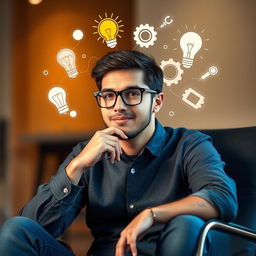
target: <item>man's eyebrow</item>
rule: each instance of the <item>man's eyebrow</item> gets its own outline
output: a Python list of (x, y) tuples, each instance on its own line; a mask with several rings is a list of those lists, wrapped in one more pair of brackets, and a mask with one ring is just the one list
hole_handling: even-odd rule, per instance
[[(143, 88), (137, 85), (130, 85), (128, 86), (124, 89), (122, 90), (137, 88)], [(105, 88), (100, 91), (116, 91), (115, 88)]]

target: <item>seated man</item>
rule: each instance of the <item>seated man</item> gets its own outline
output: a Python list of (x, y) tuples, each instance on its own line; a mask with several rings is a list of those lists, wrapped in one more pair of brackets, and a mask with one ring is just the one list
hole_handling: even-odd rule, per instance
[[(9, 218), (2, 227), (0, 237), (0, 256), (42, 255), (67, 256), (75, 255), (55, 239), (65, 231), (82, 209), (86, 205), (86, 222), (92, 233), (94, 240), (87, 255), (96, 256), (150, 255), (165, 256), (190, 256), (195, 255), (198, 237), (206, 220), (214, 218), (230, 221), (235, 218), (237, 210), (236, 188), (234, 182), (223, 171), (224, 164), (213, 146), (209, 137), (197, 131), (181, 128), (164, 127), (156, 120), (156, 114), (163, 106), (163, 95), (162, 91), (163, 77), (162, 71), (152, 58), (135, 51), (122, 50), (109, 53), (96, 63), (92, 73), (99, 89), (94, 95), (101, 110), (102, 116), (107, 128), (96, 132), (90, 140), (79, 143), (61, 165), (56, 175), (46, 184), (39, 186), (37, 194), (20, 212), (20, 217)], [(209, 240), (206, 255), (210, 255), (213, 247)]]

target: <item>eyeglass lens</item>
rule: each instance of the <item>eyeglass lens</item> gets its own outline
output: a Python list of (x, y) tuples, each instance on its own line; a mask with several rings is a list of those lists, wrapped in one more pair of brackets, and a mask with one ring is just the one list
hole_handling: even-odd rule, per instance
[[(125, 104), (130, 105), (136, 105), (140, 103), (141, 101), (142, 93), (140, 89), (132, 88), (134, 89), (128, 89), (121, 91), (121, 97)], [(97, 96), (100, 106), (105, 107), (111, 107), (115, 104), (117, 96), (116, 92), (112, 91), (104, 91), (100, 93), (101, 94)]]

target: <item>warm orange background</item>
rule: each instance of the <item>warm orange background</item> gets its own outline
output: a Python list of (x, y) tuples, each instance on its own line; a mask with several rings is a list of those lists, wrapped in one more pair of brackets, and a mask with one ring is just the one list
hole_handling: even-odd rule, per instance
[[(115, 0), (110, 3), (102, 0), (95, 2), (91, 1), (45, 0), (39, 5), (34, 6), (24, 1), (17, 1), (13, 0), (10, 12), (12, 20), (11, 31), (11, 90), (9, 144), (10, 154), (9, 158), (8, 187), (7, 201), (12, 203), (8, 206), (8, 214), (16, 214), (19, 208), (31, 198), (34, 192), (34, 186), (38, 156), (37, 139), (63, 135), (65, 140), (76, 134), (84, 134), (84, 138), (96, 130), (104, 128), (99, 109), (93, 96), (93, 92), (98, 90), (94, 81), (90, 76), (91, 69), (97, 60), (111, 50), (101, 40), (97, 41), (98, 35), (92, 34), (97, 30), (92, 27), (98, 24), (93, 20), (100, 20), (99, 15), (104, 18), (106, 12), (109, 18), (112, 12), (114, 18), (118, 17), (117, 21), (122, 20), (124, 33), (120, 33), (121, 38), (117, 38), (118, 43), (116, 49), (126, 49), (132, 47), (131, 31), (133, 26), (133, 3)], [(48, 99), (48, 91), (55, 86), (61, 86), (67, 93), (67, 102), (71, 110), (77, 111), (77, 117), (71, 118), (68, 113), (60, 116), (55, 106)], [(77, 69), (81, 73), (74, 79), (68, 78), (65, 69), (57, 63), (56, 58), (58, 52), (64, 48), (70, 48), (75, 52)], [(81, 29), (84, 33), (84, 38), (79, 42), (73, 39), (72, 34), (75, 29)], [(43, 75), (43, 70), (48, 70), (48, 76)], [(86, 59), (81, 58), (82, 54), (86, 54)], [(56, 170), (52, 170), (50, 174), (54, 174)]]

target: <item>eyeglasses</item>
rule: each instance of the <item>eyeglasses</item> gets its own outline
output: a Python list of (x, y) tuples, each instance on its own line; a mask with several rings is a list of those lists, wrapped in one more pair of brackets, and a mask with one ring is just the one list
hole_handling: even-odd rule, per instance
[(120, 94), (122, 100), (126, 105), (131, 106), (139, 105), (142, 101), (144, 92), (155, 94), (159, 93), (158, 92), (150, 89), (143, 88), (139, 88), (135, 87), (137, 88), (130, 88), (120, 91), (116, 91), (109, 89), (104, 90), (96, 92), (94, 92), (94, 95), (96, 99), (99, 106), (99, 107), (104, 108), (110, 108), (116, 105), (117, 98)]

